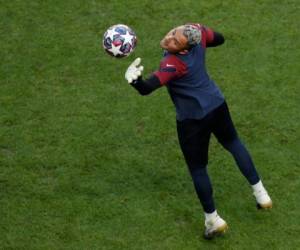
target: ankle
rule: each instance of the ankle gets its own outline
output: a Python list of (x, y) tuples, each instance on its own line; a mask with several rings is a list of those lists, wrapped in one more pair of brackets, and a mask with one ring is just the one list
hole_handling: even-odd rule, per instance
[(204, 213), (205, 217), (205, 221), (208, 221), (215, 220), (218, 216), (217, 210), (213, 211), (215, 212), (209, 213), (204, 212), (206, 213)]
[(253, 190), (254, 194), (257, 193), (265, 193), (267, 192), (262, 183), (261, 180), (259, 182), (251, 186)]

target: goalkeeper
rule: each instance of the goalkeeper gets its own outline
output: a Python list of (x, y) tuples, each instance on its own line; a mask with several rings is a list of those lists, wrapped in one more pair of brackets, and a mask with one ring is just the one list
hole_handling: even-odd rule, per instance
[(143, 66), (140, 66), (141, 59), (137, 58), (128, 68), (125, 74), (126, 80), (142, 95), (147, 95), (162, 86), (166, 86), (176, 109), (177, 130), (180, 146), (193, 181), (197, 195), (204, 210), (205, 222), (204, 237), (208, 239), (225, 232), (228, 227), (226, 222), (218, 214), (214, 203), (212, 186), (207, 171), (209, 142), (211, 134), (214, 134), (220, 144), (232, 154), (239, 169), (253, 189), (253, 192), (258, 208), (272, 208), (272, 202), (259, 176), (248, 151), (239, 138), (231, 118), (229, 110), (223, 95), (218, 87), (208, 74), (205, 65), (205, 53), (207, 47), (215, 47), (224, 43), (224, 38), (222, 34), (200, 24), (188, 24), (171, 29), (161, 41), (160, 45), (164, 50), (164, 56), (160, 63), (160, 68), (146, 79), (142, 79)]

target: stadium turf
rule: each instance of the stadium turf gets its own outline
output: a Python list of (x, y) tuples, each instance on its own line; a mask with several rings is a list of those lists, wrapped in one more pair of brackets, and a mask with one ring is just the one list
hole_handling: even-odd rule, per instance
[[(150, 249), (156, 250), (229, 249), (299, 249), (300, 214), (299, 209), (300, 142), (299, 81), (299, 5), (297, 0), (217, 1), (191, 1), (102, 0), (30, 1), (0, 1), (0, 235), (0, 249)], [(209, 241), (202, 239), (203, 215), (177, 142), (174, 108), (164, 88), (146, 97), (141, 97), (124, 81), (124, 72), (134, 57), (141, 56), (146, 75), (157, 69), (161, 57), (160, 40), (170, 28), (188, 22), (197, 22), (205, 24), (224, 34), (226, 41), (222, 47), (208, 49), (207, 66), (211, 76), (218, 84), (224, 93), (240, 136), (247, 146), (274, 203), (272, 211), (257, 211), (250, 189), (229, 155), (213, 139), (211, 143), (209, 169), (214, 188), (214, 194), (219, 213), (228, 223), (230, 229), (224, 237)], [(138, 35), (138, 45), (134, 54), (124, 59), (110, 58), (102, 49), (102, 35), (107, 27), (122, 22), (133, 28)]]

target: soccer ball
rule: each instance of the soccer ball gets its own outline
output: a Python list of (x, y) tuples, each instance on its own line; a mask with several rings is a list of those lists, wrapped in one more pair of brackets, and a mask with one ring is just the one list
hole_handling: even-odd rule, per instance
[(103, 40), (103, 47), (108, 54), (115, 57), (119, 58), (127, 56), (133, 52), (136, 46), (137, 42), (137, 38), (133, 30), (129, 27), (123, 24), (116, 24), (118, 25), (114, 25), (107, 29), (108, 30), (104, 33)]

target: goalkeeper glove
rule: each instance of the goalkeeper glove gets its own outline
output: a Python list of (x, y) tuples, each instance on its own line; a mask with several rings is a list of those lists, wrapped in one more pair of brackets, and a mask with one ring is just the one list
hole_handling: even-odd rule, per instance
[(141, 63), (141, 58), (136, 58), (130, 65), (127, 70), (125, 74), (125, 79), (129, 82), (127, 83), (132, 83), (136, 80), (137, 80), (140, 75), (141, 77), (142, 72), (144, 68), (141, 64), (141, 66), (138, 65)]

